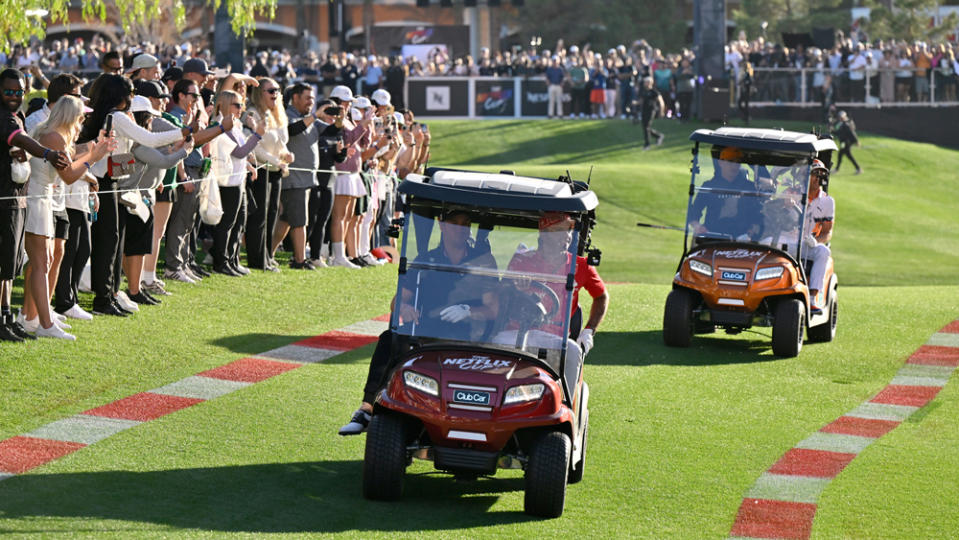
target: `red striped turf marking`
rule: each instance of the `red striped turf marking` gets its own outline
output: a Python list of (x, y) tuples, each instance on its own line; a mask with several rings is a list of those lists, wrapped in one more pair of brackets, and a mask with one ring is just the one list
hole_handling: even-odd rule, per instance
[(793, 448), (788, 451), (779, 461), (770, 468), (768, 472), (775, 474), (809, 476), (813, 477), (830, 478), (837, 476), (856, 456), (856, 454), (807, 449)]
[(959, 333), (959, 319), (950, 323), (940, 330), (940, 332), (945, 333)]
[(876, 403), (921, 407), (925, 405), (934, 398), (942, 387), (923, 386), (889, 385), (869, 401)]
[(901, 422), (875, 419), (869, 419), (847, 416), (843, 416), (823, 428), (819, 431), (830, 433), (842, 434), (873, 438), (877, 438), (882, 436), (898, 426)]
[(906, 363), (914, 364), (959, 367), (959, 348), (942, 346), (923, 345), (914, 353), (910, 357)]
[(296, 345), (329, 350), (348, 351), (378, 341), (378, 336), (368, 336), (335, 330), (323, 334), (294, 343)]
[(243, 358), (230, 363), (198, 374), (200, 376), (232, 381), (256, 383), (297, 368), (303, 365), (299, 364), (272, 360), (249, 358)]
[(156, 394), (145, 392), (127, 397), (97, 408), (86, 411), (82, 414), (139, 421), (149, 421), (205, 401), (198, 399)]
[(381, 315), (373, 318), (372, 320), (376, 321), (385, 322), (390, 322), (390, 315), (388, 312), (387, 314)]
[(816, 504), (746, 498), (741, 505), (731, 532), (731, 536), (763, 538), (804, 539), (809, 538), (815, 513), (817, 508)]
[(0, 470), (10, 473), (19, 474), (67, 455), (83, 448), (88, 445), (81, 443), (57, 441), (23, 436), (17, 436), (0, 442)]

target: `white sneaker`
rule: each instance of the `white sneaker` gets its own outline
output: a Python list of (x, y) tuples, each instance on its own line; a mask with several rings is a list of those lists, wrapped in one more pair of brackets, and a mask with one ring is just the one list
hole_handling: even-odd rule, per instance
[(22, 310), (17, 317), (16, 322), (20, 324), (27, 332), (31, 333), (35, 333), (40, 327), (39, 318), (37, 317), (31, 320), (27, 320), (24, 315)]
[(336, 266), (357, 269), (361, 267), (353, 263), (346, 258), (334, 257), (331, 262), (331, 266)]
[(371, 253), (367, 253), (359, 257), (364, 261), (371, 265), (376, 266), (381, 266), (385, 264), (385, 261), (375, 258)]
[(189, 276), (182, 270), (178, 270), (174, 272), (167, 271), (163, 276), (172, 280), (195, 285), (196, 281)]
[(318, 258), (316, 259), (310, 259), (311, 262), (315, 268), (326, 268), (329, 266), (323, 258)]
[(207, 265), (212, 265), (214, 261), (213, 260), (211, 253), (207, 253), (202, 262), (202, 264)]
[(125, 292), (120, 291), (114, 296), (118, 304), (125, 310), (131, 312), (138, 312), (139, 308), (137, 304), (131, 300)]
[(55, 324), (46, 329), (39, 327), (34, 334), (39, 337), (62, 339), (72, 341), (76, 340), (75, 336), (66, 332)]
[(65, 316), (76, 319), (81, 320), (93, 320), (93, 315), (87, 312), (81, 308), (78, 304), (74, 304), (71, 308), (64, 313)]
[(66, 318), (66, 316), (59, 313), (55, 311), (53, 306), (50, 306), (49, 310), (52, 318), (55, 318), (61, 322), (65, 322)]

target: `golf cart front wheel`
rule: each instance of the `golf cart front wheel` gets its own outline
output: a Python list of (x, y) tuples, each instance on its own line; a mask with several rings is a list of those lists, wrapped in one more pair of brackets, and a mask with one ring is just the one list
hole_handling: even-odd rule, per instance
[(406, 444), (406, 424), (399, 415), (388, 412), (374, 414), (370, 423), (366, 443), (363, 473), (363, 496), (375, 500), (396, 500), (402, 495), (405, 470), (407, 465)]
[(694, 306), (694, 294), (687, 290), (679, 288), (671, 291), (666, 300), (663, 323), (663, 338), (666, 345), (672, 347), (689, 347), (694, 329), (692, 314)]
[(774, 319), (772, 335), (772, 347), (774, 355), (785, 357), (794, 357), (798, 355), (802, 347), (805, 324), (804, 316), (805, 312), (805, 306), (800, 300), (792, 298), (781, 300), (774, 309)]
[(554, 431), (540, 437), (534, 444), (530, 452), (525, 475), (525, 490), (524, 509), (527, 514), (541, 517), (554, 518), (561, 516), (564, 510), (571, 446), (569, 436), (562, 432)]

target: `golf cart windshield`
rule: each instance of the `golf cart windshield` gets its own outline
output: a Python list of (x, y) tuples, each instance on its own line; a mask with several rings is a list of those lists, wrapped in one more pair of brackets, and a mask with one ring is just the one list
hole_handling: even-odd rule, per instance
[(522, 352), (538, 357), (558, 368), (566, 349), (572, 297), (566, 286), (575, 271), (578, 231), (574, 229), (556, 232), (539, 231), (540, 212), (505, 211), (498, 213), (472, 208), (442, 208), (422, 204), (413, 205), (405, 223), (402, 252), (407, 267), (401, 273), (390, 327), (398, 334), (428, 340), (454, 341)]
[(709, 154), (697, 155), (698, 167), (694, 166), (686, 224), (687, 237), (692, 238), (693, 245), (709, 242), (730, 241), (768, 246), (785, 251), (798, 260), (805, 210), (805, 202), (809, 176), (809, 157), (800, 155), (768, 152), (752, 152), (714, 146)]

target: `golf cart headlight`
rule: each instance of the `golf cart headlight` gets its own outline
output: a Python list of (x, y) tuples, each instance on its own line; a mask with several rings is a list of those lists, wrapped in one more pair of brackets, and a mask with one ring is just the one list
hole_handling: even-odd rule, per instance
[(754, 279), (756, 281), (778, 278), (782, 275), (784, 271), (784, 267), (780, 266), (774, 267), (768, 267), (759, 269), (756, 273)]
[(541, 398), (545, 390), (545, 386), (539, 383), (526, 385), (516, 386), (509, 389), (506, 393), (503, 402), (504, 405), (536, 400)]
[(407, 386), (434, 396), (439, 396), (439, 386), (437, 381), (430, 377), (411, 371), (406, 371), (404, 374), (404, 381)]
[(712, 277), (713, 273), (712, 267), (707, 263), (693, 259), (689, 259), (689, 266), (691, 270), (709, 277)]

